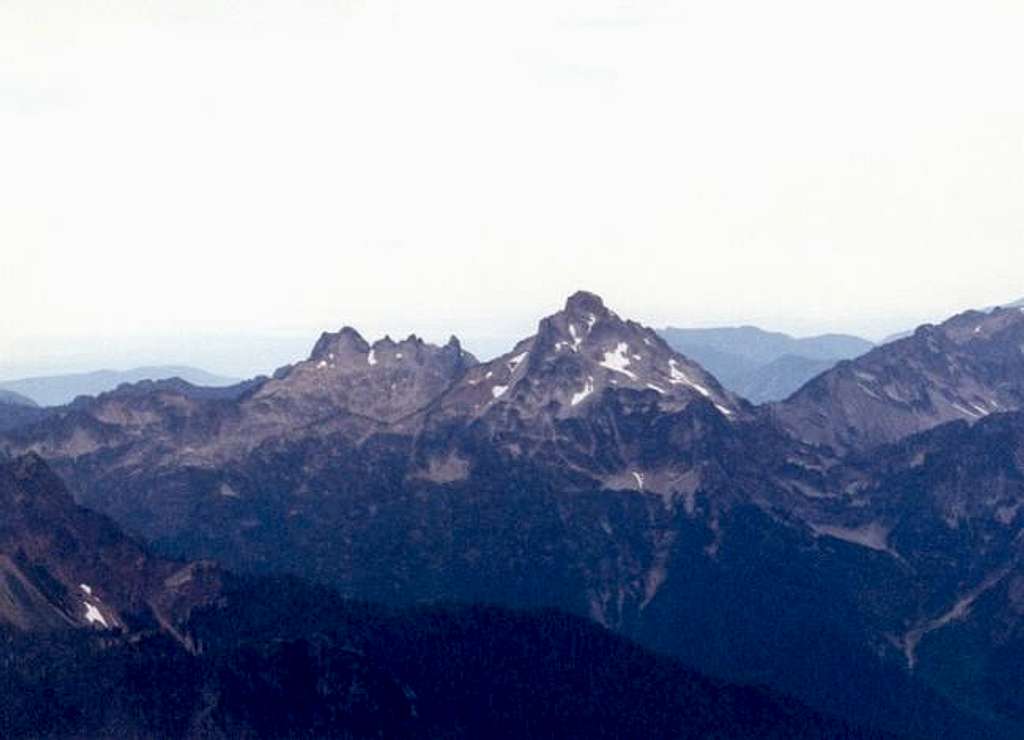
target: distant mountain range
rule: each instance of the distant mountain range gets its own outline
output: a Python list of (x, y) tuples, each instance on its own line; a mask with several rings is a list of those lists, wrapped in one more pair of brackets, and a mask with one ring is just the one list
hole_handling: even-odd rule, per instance
[(755, 403), (782, 400), (794, 392), (810, 379), (834, 366), (837, 362), (864, 354), (875, 345), (870, 341), (850, 335), (831, 334), (802, 338), (796, 338), (783, 333), (766, 331), (752, 326), (692, 329), (668, 327), (659, 332), (672, 348), (696, 361), (711, 372), (726, 388)]
[[(0, 449), (12, 456), (39, 454), (63, 477), (79, 503), (107, 514), (165, 558), (208, 559), (255, 577), (284, 572), (306, 577), (348, 596), (403, 609), (436, 602), (484, 603), (519, 609), (556, 609), (583, 617), (724, 681), (768, 685), (816, 709), (885, 732), (920, 738), (1019, 738), (1024, 732), (1024, 708), (1014, 693), (1024, 678), (1024, 539), (1024, 313), (1018, 310), (966, 313), (827, 370), (784, 401), (754, 406), (649, 328), (619, 316), (594, 295), (579, 292), (504, 355), (480, 364), (454, 339), (438, 347), (417, 339), (367, 341), (351, 327), (322, 335), (307, 357), (275, 373), (213, 394), (180, 381), (142, 382), (77, 401), (0, 435)], [(289, 595), (267, 619), (279, 626), (305, 613)], [(841, 336), (804, 353), (853, 352), (862, 345)], [(774, 340), (757, 360), (794, 345)]]
[[(829, 334), (800, 338), (751, 326), (695, 329), (668, 327), (659, 332), (674, 349), (688, 356), (710, 371), (726, 388), (755, 403), (780, 401), (788, 397), (813, 378), (835, 366), (840, 361), (859, 357), (876, 346), (872, 341), (851, 335)], [(886, 344), (911, 336), (914, 332), (910, 330), (889, 335), (879, 343)], [(1003, 308), (1024, 308), (1024, 299), (1003, 305)], [(983, 310), (989, 313), (999, 307), (994, 306)]]
[(34, 400), (9, 390), (0, 389), (0, 405), (28, 407), (37, 407), (38, 405)]
[(145, 380), (156, 380), (179, 378), (197, 386), (221, 387), (236, 384), (239, 380), (215, 375), (200, 369), (186, 366), (151, 366), (121, 371), (111, 370), (101, 370), (92, 372), (27, 378), (0, 382), (0, 393), (11, 392), (40, 406), (46, 407), (65, 405), (80, 396), (93, 396), (112, 390), (125, 383), (135, 383)]

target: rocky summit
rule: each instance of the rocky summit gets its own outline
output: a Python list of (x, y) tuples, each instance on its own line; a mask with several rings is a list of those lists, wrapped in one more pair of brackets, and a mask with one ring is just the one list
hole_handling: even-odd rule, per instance
[(662, 409), (677, 410), (696, 400), (703, 399), (728, 418), (746, 411), (744, 403), (724, 390), (717, 381), (699, 366), (670, 349), (657, 333), (632, 321), (625, 321), (606, 307), (598, 296), (580, 291), (569, 298), (563, 310), (542, 320), (535, 335), (518, 343), (511, 352), (493, 361), (474, 368), (444, 400), (441, 407), (455, 407), (458, 413), (481, 416), (494, 408), (514, 407), (523, 414), (564, 419), (583, 414), (587, 406), (599, 400), (607, 390), (628, 390), (647, 396)]
[(412, 335), (398, 343), (387, 337), (370, 345), (353, 328), (347, 327), (336, 333), (322, 335), (307, 360), (283, 369), (245, 400), (247, 412), (257, 416), (284, 416), (293, 424), (313, 424), (341, 414), (359, 418), (380, 425), (393, 424), (424, 410), (477, 363), (471, 355), (463, 350), (454, 336), (443, 348), (431, 345)]

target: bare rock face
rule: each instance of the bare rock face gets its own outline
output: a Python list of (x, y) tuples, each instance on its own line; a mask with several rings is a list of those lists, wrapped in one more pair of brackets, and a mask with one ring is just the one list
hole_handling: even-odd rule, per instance
[(472, 355), (464, 351), (454, 336), (444, 347), (433, 346), (414, 336), (397, 343), (387, 337), (370, 345), (353, 329), (347, 327), (334, 334), (323, 334), (308, 359), (284, 370), (245, 400), (243, 412), (286, 427), (322, 422), (341, 415), (356, 417), (376, 425), (391, 424), (422, 411), (465, 374), (476, 362)]
[(879, 347), (856, 360), (844, 362), (810, 382), (787, 400), (773, 406), (781, 424), (799, 439), (830, 447), (840, 452), (869, 449), (951, 421), (962, 420), (972, 423), (991, 414), (1024, 408), (1024, 313), (1019, 309), (996, 309), (988, 313), (973, 311), (958, 315), (938, 326), (924, 325), (911, 336)]

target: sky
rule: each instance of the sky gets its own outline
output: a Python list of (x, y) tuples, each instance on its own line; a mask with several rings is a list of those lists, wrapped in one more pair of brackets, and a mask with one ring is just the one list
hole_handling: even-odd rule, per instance
[(959, 311), (1024, 298), (1024, 5), (1017, 0), (841, 2), (830, 0), (261, 0), (0, 0), (0, 376), (175, 361), (242, 376), (306, 354), (319, 332), (353, 324), (367, 336), (418, 334), (439, 342), (454, 333), (483, 355), (524, 334), (580, 287), (600, 293), (616, 312), (654, 326), (749, 324), (800, 334), (839, 330), (876, 338)]

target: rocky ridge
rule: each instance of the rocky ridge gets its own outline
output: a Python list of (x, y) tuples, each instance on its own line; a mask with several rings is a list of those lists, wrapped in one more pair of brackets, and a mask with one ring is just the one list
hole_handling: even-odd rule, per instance
[(790, 398), (772, 407), (781, 423), (795, 438), (830, 447), (841, 453), (853, 450), (866, 450), (951, 421), (962, 420), (972, 423), (991, 414), (1024, 408), (1024, 312), (1013, 307), (990, 312), (968, 311), (937, 325), (923, 325), (913, 335), (879, 347), (857, 359), (843, 362), (808, 383)]

